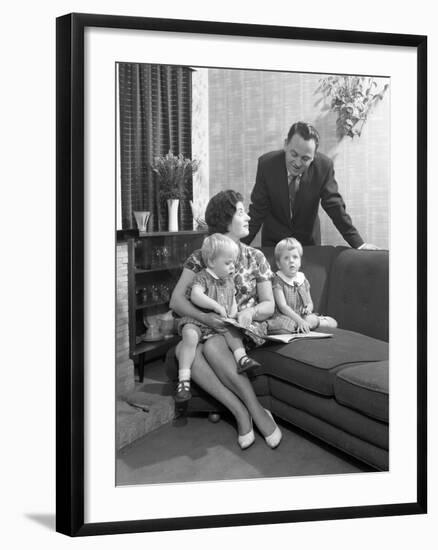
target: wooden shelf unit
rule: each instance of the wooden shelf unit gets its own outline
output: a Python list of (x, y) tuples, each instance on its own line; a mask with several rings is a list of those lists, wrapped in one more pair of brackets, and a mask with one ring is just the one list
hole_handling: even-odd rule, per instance
[(168, 349), (179, 341), (179, 337), (165, 338), (159, 341), (149, 342), (142, 340), (146, 332), (145, 317), (155, 317), (168, 311), (170, 296), (182, 270), (183, 263), (191, 253), (201, 247), (206, 231), (181, 231), (179, 232), (152, 232), (142, 236), (128, 237), (128, 279), (129, 313), (130, 356), (138, 366), (140, 382), (143, 381), (145, 363), (165, 355)]

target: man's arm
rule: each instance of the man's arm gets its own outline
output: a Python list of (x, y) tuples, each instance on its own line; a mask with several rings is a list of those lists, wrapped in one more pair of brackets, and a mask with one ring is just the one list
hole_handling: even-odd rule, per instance
[(260, 159), (259, 159), (257, 168), (256, 179), (251, 195), (251, 202), (249, 208), (249, 214), (250, 218), (249, 225), (249, 235), (241, 240), (245, 244), (250, 245), (260, 228), (271, 206), (266, 183), (261, 165)]

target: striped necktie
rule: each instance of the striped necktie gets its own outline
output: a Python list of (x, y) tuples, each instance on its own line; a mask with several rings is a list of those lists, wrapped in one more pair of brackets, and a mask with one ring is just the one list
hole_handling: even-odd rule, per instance
[(300, 177), (298, 176), (293, 176), (292, 174), (288, 174), (289, 197), (290, 209), (290, 216), (292, 219), (293, 212), (293, 208), (296, 195), (299, 185), (300, 181)]

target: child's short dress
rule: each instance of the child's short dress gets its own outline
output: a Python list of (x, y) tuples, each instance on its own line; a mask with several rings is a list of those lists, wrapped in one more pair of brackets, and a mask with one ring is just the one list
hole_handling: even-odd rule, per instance
[[(203, 269), (195, 275), (191, 286), (187, 292), (189, 300), (192, 287), (196, 285), (201, 287), (205, 295), (214, 300), (220, 305), (224, 307), (229, 316), (235, 296), (235, 286), (233, 278), (221, 279), (214, 277), (207, 269)], [(186, 316), (178, 320), (178, 333), (182, 335), (182, 328), (187, 324), (193, 325), (197, 331), (201, 341), (204, 341), (215, 333), (212, 328), (190, 317)]]
[[(302, 272), (297, 273), (292, 282), (285, 279), (279, 270), (274, 276), (272, 283), (273, 289), (278, 288), (283, 291), (287, 305), (302, 318), (304, 309), (311, 303), (310, 284)], [(297, 323), (289, 317), (285, 315), (276, 307), (275, 313), (268, 322), (268, 330), (270, 334), (285, 332), (295, 332), (297, 329)]]
[[(234, 276), (234, 282), (236, 290), (236, 299), (238, 312), (246, 308), (256, 306), (258, 302), (257, 284), (262, 282), (271, 281), (273, 275), (269, 263), (263, 253), (257, 249), (239, 242), (240, 253), (236, 263), (236, 268)], [(247, 349), (256, 346), (260, 346), (266, 342), (264, 337), (267, 333), (267, 321), (258, 322), (254, 320), (251, 326), (251, 332), (244, 330), (244, 344)], [(191, 254), (184, 264), (184, 268), (192, 271), (196, 274), (206, 267), (202, 259), (201, 251), (197, 250)]]

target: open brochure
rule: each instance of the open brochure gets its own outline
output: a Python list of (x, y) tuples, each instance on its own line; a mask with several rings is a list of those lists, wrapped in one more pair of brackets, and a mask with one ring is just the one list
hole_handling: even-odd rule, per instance
[[(334, 335), (330, 333), (325, 333), (311, 331), (307, 333), (294, 333), (276, 334), (266, 335), (262, 336), (256, 332), (253, 333), (267, 340), (277, 342), (288, 343), (298, 339), (309, 338), (329, 338)], [(227, 318), (224, 322), (234, 326), (248, 332), (253, 332), (251, 329), (251, 325), (248, 327), (244, 327), (238, 323), (235, 319)]]
[(264, 338), (271, 341), (275, 341), (279, 342), (288, 343), (298, 339), (308, 338), (317, 339), (324, 338), (328, 338), (334, 335), (330, 333), (324, 333), (311, 331), (307, 333), (298, 333), (276, 334), (268, 335), (264, 336)]

